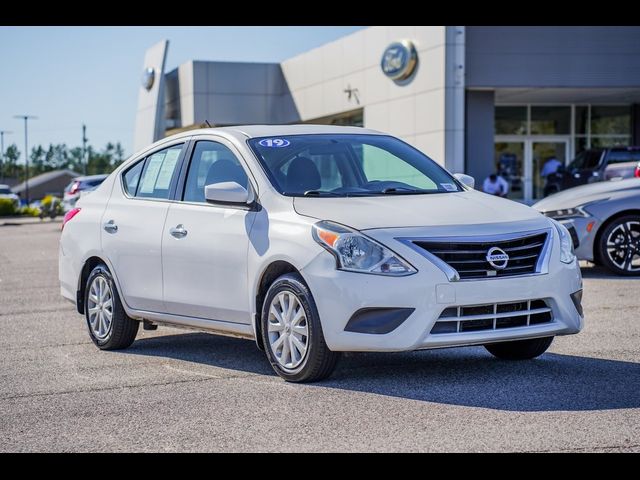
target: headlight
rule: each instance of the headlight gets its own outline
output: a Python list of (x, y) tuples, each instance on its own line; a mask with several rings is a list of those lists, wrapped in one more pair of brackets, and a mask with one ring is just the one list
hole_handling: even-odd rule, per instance
[(560, 243), (561, 251), (560, 258), (561, 262), (569, 264), (573, 262), (576, 257), (574, 252), (573, 243), (569, 231), (560, 223), (554, 220), (552, 220), (558, 232), (560, 239)]
[(393, 276), (405, 276), (418, 272), (410, 264), (386, 247), (356, 231), (341, 225), (326, 221), (320, 221), (313, 226), (312, 233), (314, 240), (330, 252), (336, 259), (338, 269), (354, 272)]
[(566, 219), (582, 217), (587, 217), (589, 216), (583, 209), (581, 205), (580, 207), (549, 211), (544, 212), (545, 216), (555, 219)]

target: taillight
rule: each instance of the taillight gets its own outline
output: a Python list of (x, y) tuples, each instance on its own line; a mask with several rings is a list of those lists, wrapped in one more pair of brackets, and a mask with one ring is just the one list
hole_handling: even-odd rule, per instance
[(61, 230), (63, 229), (67, 222), (71, 220), (79, 213), (81, 209), (79, 208), (73, 208), (65, 214), (63, 220)]
[(639, 163), (635, 170), (634, 176), (640, 178), (640, 163)]
[(77, 193), (79, 189), (80, 184), (81, 183), (76, 181), (71, 187), (70, 191), (69, 189), (69, 194), (71, 194), (72, 195)]

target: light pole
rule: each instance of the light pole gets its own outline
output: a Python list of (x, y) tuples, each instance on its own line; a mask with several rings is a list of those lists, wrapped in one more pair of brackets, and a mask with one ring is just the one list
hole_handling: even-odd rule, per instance
[(0, 183), (2, 183), (4, 179), (3, 167), (5, 162), (4, 161), (5, 157), (4, 142), (4, 135), (14, 133), (11, 131), (0, 130)]
[(29, 162), (27, 125), (29, 119), (37, 119), (37, 117), (32, 115), (14, 115), (14, 118), (20, 119), (24, 119), (25, 133), (25, 193), (26, 205), (29, 206), (29, 190), (28, 186), (29, 172)]

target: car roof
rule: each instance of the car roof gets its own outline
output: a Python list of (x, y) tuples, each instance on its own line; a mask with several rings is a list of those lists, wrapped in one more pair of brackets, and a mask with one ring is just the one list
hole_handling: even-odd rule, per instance
[(292, 125), (244, 125), (227, 127), (208, 128), (190, 131), (192, 134), (203, 133), (224, 132), (234, 134), (240, 134), (248, 138), (279, 135), (320, 134), (363, 134), (367, 133), (376, 134), (380, 134), (381, 132), (360, 127), (328, 125), (306, 124), (294, 124)]
[(361, 127), (328, 125), (304, 124), (295, 124), (291, 125), (241, 125), (235, 126), (203, 128), (185, 131), (163, 139), (165, 141), (169, 139), (195, 135), (211, 133), (216, 134), (225, 134), (233, 136), (237, 138), (242, 137), (249, 138), (271, 136), (299, 135), (306, 134), (382, 134), (382, 132)]
[(640, 146), (628, 146), (622, 147), (618, 146), (620, 147), (611, 147), (610, 150), (613, 151), (640, 151)]
[[(352, 126), (321, 125), (315, 124), (291, 124), (289, 125), (244, 125), (202, 128), (187, 130), (163, 138), (135, 152), (128, 160), (137, 159), (148, 152), (173, 141), (186, 139), (193, 136), (211, 134), (241, 141), (244, 141), (249, 138), (312, 134), (359, 134), (388, 135), (375, 130)], [(126, 160), (125, 165), (130, 163)]]

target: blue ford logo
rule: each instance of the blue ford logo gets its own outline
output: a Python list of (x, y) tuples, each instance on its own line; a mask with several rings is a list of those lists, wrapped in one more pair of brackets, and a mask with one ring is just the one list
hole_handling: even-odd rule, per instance
[(488, 250), (486, 256), (486, 260), (493, 268), (497, 270), (501, 270), (506, 268), (510, 257), (506, 252), (498, 247), (493, 247)]
[(414, 44), (409, 40), (404, 40), (391, 43), (384, 51), (381, 61), (381, 68), (384, 74), (393, 80), (398, 81), (404, 80), (411, 76), (414, 71), (417, 64), (417, 53)]

